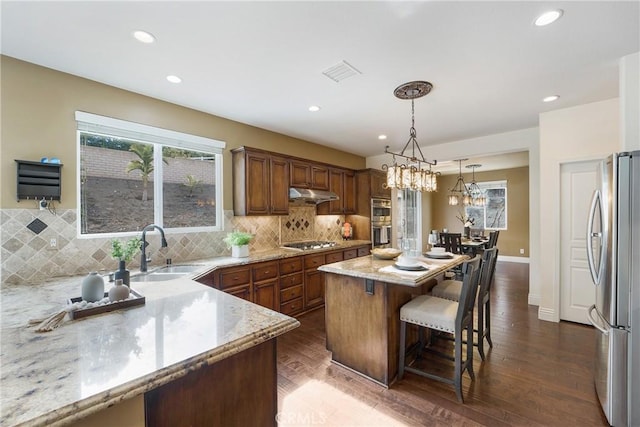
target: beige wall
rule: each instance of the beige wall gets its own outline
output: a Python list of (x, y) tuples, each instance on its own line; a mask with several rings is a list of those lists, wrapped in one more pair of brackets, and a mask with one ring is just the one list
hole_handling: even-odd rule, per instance
[(38, 160), (43, 156), (60, 158), (63, 164), (62, 201), (58, 204), (61, 209), (76, 208), (76, 125), (74, 113), (78, 110), (225, 141), (227, 147), (224, 154), (224, 209), (232, 209), (232, 175), (230, 150), (244, 145), (356, 169), (365, 168), (365, 158), (268, 131), (95, 82), (7, 57), (1, 56), (1, 98), (2, 106), (0, 162), (0, 208), (25, 208), (25, 202), (17, 203), (15, 196), (16, 181), (14, 159), (27, 160)]
[(559, 272), (560, 250), (560, 211), (558, 202), (560, 197), (560, 167), (564, 163), (603, 158), (621, 148), (619, 118), (619, 98), (613, 99), (540, 114), (540, 207), (540, 294), (539, 317), (544, 320), (559, 321), (559, 312), (560, 276)]
[[(507, 214), (507, 230), (501, 230), (499, 236), (498, 247), (501, 256), (529, 257), (529, 167), (523, 167), (517, 168), (483, 172), (476, 171), (476, 181), (481, 182), (503, 180), (507, 180), (507, 195), (508, 199)], [(446, 175), (439, 178), (438, 185), (438, 191), (426, 199), (427, 206), (423, 200), (423, 206), (431, 211), (431, 225), (425, 223), (424, 234), (428, 233), (430, 229), (439, 229), (448, 228), (450, 232), (463, 232), (463, 225), (455, 216), (464, 211), (462, 207), (448, 205), (448, 190), (454, 186), (458, 175)], [(466, 183), (471, 182), (471, 175), (462, 173)], [(525, 250), (525, 254), (520, 254), (521, 247)]]

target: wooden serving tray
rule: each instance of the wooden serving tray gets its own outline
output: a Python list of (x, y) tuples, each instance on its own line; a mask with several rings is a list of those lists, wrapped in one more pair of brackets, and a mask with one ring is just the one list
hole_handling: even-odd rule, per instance
[[(131, 288), (130, 293), (136, 297), (107, 304), (101, 306), (75, 310), (69, 313), (72, 320), (78, 319), (98, 314), (109, 312), (116, 310), (137, 306), (145, 304), (145, 297)], [(82, 301), (82, 297), (76, 297), (68, 300), (68, 303), (71, 304)], [(105, 292), (104, 296), (108, 298), (108, 292)]]

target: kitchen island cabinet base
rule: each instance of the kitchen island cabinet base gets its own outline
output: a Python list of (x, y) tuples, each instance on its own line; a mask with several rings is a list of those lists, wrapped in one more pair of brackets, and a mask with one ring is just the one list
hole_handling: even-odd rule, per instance
[[(419, 287), (410, 287), (373, 280), (373, 293), (365, 292), (365, 283), (367, 279), (330, 273), (326, 273), (325, 306), (326, 336), (327, 349), (332, 352), (332, 361), (364, 376), (387, 388), (397, 377), (398, 363), (400, 322), (399, 317), (401, 307), (415, 295), (421, 294), (436, 283), (435, 278)], [(415, 337), (410, 334), (408, 342), (415, 342)]]
[(276, 426), (277, 399), (276, 339), (272, 339), (214, 364), (199, 369), (145, 394), (145, 417), (147, 426), (162, 427), (172, 427), (180, 425), (207, 426), (228, 426), (232, 425), (251, 426)]

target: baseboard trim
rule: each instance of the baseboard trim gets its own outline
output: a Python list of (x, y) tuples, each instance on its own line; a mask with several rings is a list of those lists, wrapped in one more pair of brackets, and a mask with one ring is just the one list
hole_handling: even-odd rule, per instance
[(549, 308), (539, 307), (538, 310), (538, 318), (541, 320), (558, 323), (559, 319), (556, 315), (555, 310)]
[(540, 305), (541, 296), (539, 294), (535, 294), (529, 293), (528, 296), (528, 303), (529, 305), (538, 306)]
[(522, 257), (508, 256), (498, 255), (498, 261), (508, 262), (523, 263), (529, 264), (529, 262), (530, 262), (528, 257)]

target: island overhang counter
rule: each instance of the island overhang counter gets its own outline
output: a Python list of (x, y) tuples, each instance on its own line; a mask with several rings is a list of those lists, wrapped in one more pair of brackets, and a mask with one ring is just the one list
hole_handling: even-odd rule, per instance
[(396, 379), (398, 366), (400, 322), (399, 318), (400, 308), (414, 296), (427, 292), (447, 270), (463, 263), (468, 257), (464, 255), (454, 255), (452, 259), (438, 260), (419, 258), (428, 269), (424, 271), (414, 272), (398, 270), (393, 267), (394, 261), (381, 260), (368, 256), (321, 266), (319, 270), (325, 272), (325, 303), (326, 341), (327, 349), (332, 352), (332, 361), (387, 387)]
[(133, 398), (144, 396), (145, 425), (177, 425), (186, 421), (185, 414), (190, 414), (192, 425), (274, 425), (277, 408), (276, 337), (299, 326), (296, 319), (253, 304), (185, 278), (161, 282), (136, 283), (134, 289), (147, 298), (144, 305), (66, 322), (52, 332), (38, 333), (25, 325), (30, 318), (42, 317), (64, 308), (66, 298), (79, 295), (81, 278), (68, 278), (40, 285), (6, 286), (2, 287), (1, 398), (0, 424), (4, 426), (37, 426), (68, 425)]

